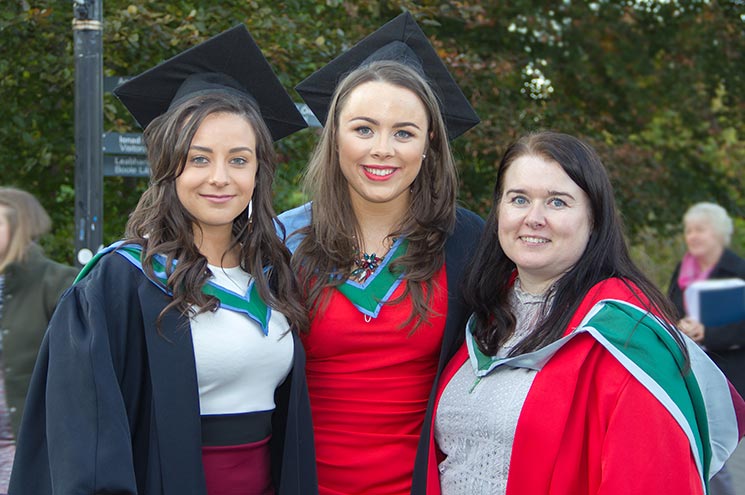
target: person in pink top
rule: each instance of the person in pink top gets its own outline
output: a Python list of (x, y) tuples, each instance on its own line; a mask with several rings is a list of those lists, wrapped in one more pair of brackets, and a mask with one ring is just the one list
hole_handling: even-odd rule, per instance
[[(701, 202), (693, 205), (685, 212), (683, 219), (686, 251), (671, 277), (668, 294), (675, 307), (678, 327), (692, 339), (704, 347), (707, 353), (741, 394), (745, 394), (745, 319), (725, 324), (706, 326), (695, 318), (689, 315), (684, 303), (684, 295), (689, 286), (696, 281), (739, 278), (745, 280), (745, 260), (729, 247), (734, 228), (732, 220), (724, 208), (714, 203)], [(712, 495), (731, 495), (737, 493), (732, 474), (745, 471), (745, 447), (739, 447), (733, 457), (712, 481)]]

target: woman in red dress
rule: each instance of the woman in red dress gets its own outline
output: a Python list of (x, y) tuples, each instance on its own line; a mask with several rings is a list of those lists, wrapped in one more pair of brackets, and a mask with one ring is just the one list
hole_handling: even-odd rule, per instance
[[(482, 219), (456, 206), (457, 172), (448, 141), (478, 123), (477, 117), (410, 14), (402, 14), (300, 84), (297, 89), (320, 120), (327, 122), (308, 169), (305, 186), (313, 202), (281, 214), (296, 270), (301, 279), (311, 313), (311, 328), (304, 341), (308, 358), (306, 367), (316, 443), (319, 482), (321, 494), (410, 494), (415, 466), (426, 467), (427, 448), (419, 448), (425, 416), (431, 414), (432, 390), (441, 369), (461, 339), (467, 312), (459, 291), (461, 273), (481, 231)], [(334, 87), (339, 75), (350, 72)]]

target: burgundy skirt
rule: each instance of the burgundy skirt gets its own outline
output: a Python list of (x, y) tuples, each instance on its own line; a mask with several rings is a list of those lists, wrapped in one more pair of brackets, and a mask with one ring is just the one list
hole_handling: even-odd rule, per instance
[(218, 446), (202, 446), (202, 458), (206, 481), (208, 495), (274, 495), (275, 491), (272, 484), (271, 475), (269, 442), (270, 436), (260, 441), (238, 445)]

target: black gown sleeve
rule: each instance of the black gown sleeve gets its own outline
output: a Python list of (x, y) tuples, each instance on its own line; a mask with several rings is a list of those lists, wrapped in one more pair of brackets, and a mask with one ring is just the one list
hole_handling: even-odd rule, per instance
[(305, 354), (300, 338), (293, 334), (295, 348), (292, 372), (275, 393), (276, 410), (273, 419), (272, 446), (272, 473), (278, 495), (314, 495), (318, 493), (318, 486), (315, 459), (314, 439), (309, 396), (305, 372)]
[(124, 354), (117, 351), (127, 328), (133, 326), (132, 318), (141, 313), (131, 307), (133, 291), (98, 270), (64, 294), (51, 321), (41, 347), (32, 378), (17, 443), (16, 457), (10, 483), (9, 495), (45, 495), (53, 493), (110, 494), (137, 494), (134, 470), (130, 426), (122, 390)]

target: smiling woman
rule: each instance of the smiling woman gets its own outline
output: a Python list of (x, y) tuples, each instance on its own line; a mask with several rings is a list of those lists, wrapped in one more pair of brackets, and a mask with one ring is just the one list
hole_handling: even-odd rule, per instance
[[(337, 139), (340, 168), (348, 184), (351, 203), (356, 212), (362, 215), (382, 209), (395, 218), (402, 218), (410, 203), (410, 189), (422, 166), (424, 152), (428, 146), (428, 130), (430, 126), (427, 110), (422, 102), (412, 90), (385, 82), (372, 81), (360, 85), (351, 92), (347, 101), (339, 115), (339, 129)], [(387, 250), (384, 244), (366, 245), (366, 250), (383, 254)]]
[(313, 202), (280, 215), (288, 230), (287, 242), (311, 312), (311, 327), (304, 341), (308, 355), (307, 372), (318, 456), (319, 492), (334, 495), (369, 493), (399, 495), (421, 492), (427, 452), (420, 434), (430, 409), (431, 392), (441, 367), (462, 339), (462, 325), (468, 312), (461, 299), (460, 279), (484, 222), (474, 214), (456, 207), (457, 173), (448, 141), (479, 122), (477, 117), (410, 14), (402, 14), (301, 83), (297, 89), (326, 127), (309, 163), (304, 185)]
[(180, 202), (193, 219), (195, 244), (211, 265), (239, 266), (238, 250), (229, 248), (233, 238), (232, 232), (234, 219), (247, 209), (253, 195), (258, 165), (256, 157), (256, 136), (252, 126), (243, 116), (230, 113), (215, 113), (206, 117), (193, 137), (183, 170), (175, 181), (176, 194)]
[(466, 275), (465, 298), (476, 308), (466, 327), (466, 342), (443, 372), (438, 392), (427, 493), (435, 495), (514, 495), (533, 494), (576, 495), (650, 493), (707, 494), (707, 484), (739, 442), (743, 401), (704, 353), (673, 326), (674, 314), (669, 302), (629, 259), (610, 181), (596, 150), (571, 135), (549, 132), (528, 135), (509, 146), (499, 165), (491, 210), (472, 265)]
[(543, 294), (562, 275), (571, 269), (583, 253), (590, 237), (591, 217), (589, 199), (586, 194), (563, 170), (560, 165), (539, 155), (524, 155), (515, 160), (504, 175), (504, 190), (498, 209), (498, 239), (505, 253), (516, 265), (523, 290), (535, 294)]
[(83, 493), (229, 495), (315, 494), (317, 490), (311, 421), (304, 371), (304, 354), (298, 335), (308, 324), (290, 265), (290, 254), (275, 234), (272, 188), (275, 165), (274, 142), (306, 125), (244, 26), (237, 26), (135, 77), (114, 91), (143, 127), (151, 174), (150, 184), (129, 219), (124, 239), (99, 253), (60, 302), (43, 343), (23, 421), (10, 490), (11, 494)]

